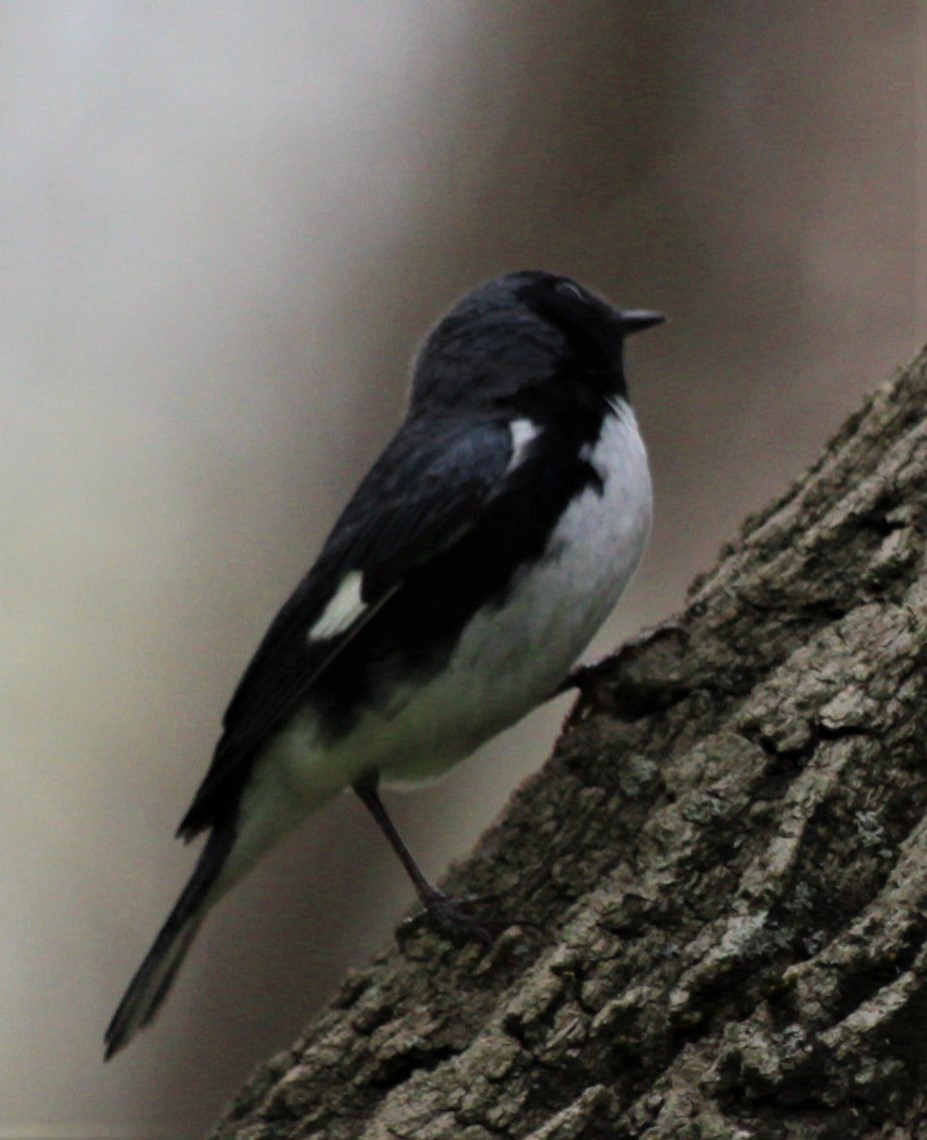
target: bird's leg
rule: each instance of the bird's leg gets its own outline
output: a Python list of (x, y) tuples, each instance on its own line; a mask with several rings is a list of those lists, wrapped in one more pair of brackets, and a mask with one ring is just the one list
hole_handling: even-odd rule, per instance
[(380, 798), (374, 781), (367, 780), (356, 783), (353, 787), (358, 797), (371, 814), (393, 849), (414, 886), (423, 904), (427, 909), (432, 900), (441, 893), (429, 883), (400, 835)]
[(400, 835), (379, 796), (375, 778), (358, 781), (353, 785), (354, 791), (372, 816), (392, 847), (413, 884), (422, 903), (431, 918), (444, 933), (473, 938), (488, 944), (494, 940), (488, 927), (466, 912), (465, 904), (451, 898), (429, 883)]

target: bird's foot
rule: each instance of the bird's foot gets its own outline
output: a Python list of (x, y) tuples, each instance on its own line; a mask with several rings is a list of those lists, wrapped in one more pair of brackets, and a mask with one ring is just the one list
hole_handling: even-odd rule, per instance
[(615, 654), (594, 663), (577, 666), (558, 687), (555, 696), (575, 688), (579, 691), (579, 700), (564, 722), (564, 731), (582, 720), (595, 708), (604, 708), (620, 719), (632, 721), (669, 707), (685, 696), (691, 686), (686, 669), (679, 667), (688, 641), (688, 631), (680, 623), (668, 622), (643, 632), (623, 644)]
[(436, 889), (432, 889), (422, 900), (427, 915), (440, 932), (454, 941), (478, 941), (487, 946), (491, 945), (510, 923), (490, 913), (487, 907), (499, 900), (497, 896), (490, 895), (469, 899), (459, 899), (451, 897)]
[(399, 929), (401, 943), (419, 931), (424, 923), (428, 923), (450, 941), (458, 943), (476, 941), (487, 947), (492, 946), (506, 930), (514, 926), (539, 929), (536, 923), (527, 920), (510, 918), (493, 913), (493, 905), (499, 902), (499, 896), (490, 894), (474, 898), (460, 899), (449, 896), (432, 887), (421, 899), (424, 909), (406, 920)]

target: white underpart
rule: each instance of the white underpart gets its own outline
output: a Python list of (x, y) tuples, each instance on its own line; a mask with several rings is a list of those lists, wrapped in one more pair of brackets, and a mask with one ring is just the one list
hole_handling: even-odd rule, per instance
[(325, 640), (334, 637), (350, 627), (366, 608), (361, 596), (362, 592), (362, 575), (360, 571), (351, 571), (343, 579), (321, 615), (309, 631), (308, 636), (309, 641)]
[[(387, 706), (372, 711), (334, 748), (321, 748), (311, 716), (294, 717), (288, 730), (269, 745), (256, 768), (242, 805), (240, 838), (227, 867), (224, 886), (244, 872), (272, 844), (314, 810), (366, 772), (377, 768), (387, 783), (412, 785), (434, 778), (544, 700), (562, 680), (610, 612), (635, 571), (648, 537), (652, 510), (651, 485), (645, 449), (630, 407), (620, 399), (585, 457), (602, 477), (602, 488), (590, 485), (569, 505), (554, 532), (549, 557), (525, 570), (500, 608), (485, 607), (470, 623), (445, 671), (423, 686), (398, 689)], [(347, 578), (338, 594), (359, 598), (359, 579), (348, 589)]]
[(540, 427), (529, 419), (525, 418), (512, 421), (509, 426), (512, 443), (512, 455), (506, 471), (507, 476), (524, 460), (527, 447), (540, 433)]

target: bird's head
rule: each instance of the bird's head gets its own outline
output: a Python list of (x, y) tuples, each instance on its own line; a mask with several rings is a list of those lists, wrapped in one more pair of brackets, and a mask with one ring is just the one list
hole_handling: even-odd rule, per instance
[(463, 297), (429, 334), (418, 357), (413, 376), (411, 406), (454, 410), (491, 408), (522, 401), (526, 395), (548, 391), (558, 399), (595, 394), (603, 398), (627, 395), (623, 364), (623, 345), (627, 337), (665, 320), (661, 314), (647, 310), (619, 309), (567, 277), (541, 271), (518, 271), (487, 281)]

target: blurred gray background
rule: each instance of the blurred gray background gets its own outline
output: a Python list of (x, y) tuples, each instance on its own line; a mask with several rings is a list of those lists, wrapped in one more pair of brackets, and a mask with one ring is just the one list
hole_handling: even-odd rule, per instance
[[(102, 1029), (194, 861), (171, 835), (207, 764), (224, 704), (266, 624), (307, 566), (342, 503), (401, 417), (410, 353), (428, 326), (462, 290), (505, 269), (540, 266), (570, 273), (623, 304), (664, 309), (672, 322), (631, 344), (632, 391), (654, 463), (658, 521), (644, 568), (594, 652), (669, 614), (743, 517), (793, 480), (869, 388), (912, 354), (925, 337), (925, 15), (916, 0), (784, 2), (389, 0), (145, 3), (104, 0), (9, 0), (0, 7), (0, 133), (2, 574), (0, 915), (0, 1137), (197, 1136), (257, 1061), (289, 1043), (344, 972), (383, 944), (412, 893), (360, 807), (346, 798), (308, 826), (212, 916), (158, 1025), (106, 1068), (100, 1060)], [(431, 789), (390, 803), (431, 874), (465, 852), (521, 779), (544, 762), (566, 704), (539, 712)]]

